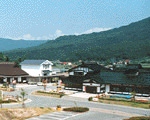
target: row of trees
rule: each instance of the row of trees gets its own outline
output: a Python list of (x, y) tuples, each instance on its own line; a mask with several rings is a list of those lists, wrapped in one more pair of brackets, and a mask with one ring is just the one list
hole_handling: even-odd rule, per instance
[(9, 61), (9, 57), (0, 52), (0, 61)]
[(15, 66), (18, 67), (19, 67), (19, 63), (23, 61), (23, 59), (19, 57), (15, 60), (11, 61), (13, 60), (10, 60), (10, 58), (2, 53), (0, 51), (0, 62), (15, 62)]

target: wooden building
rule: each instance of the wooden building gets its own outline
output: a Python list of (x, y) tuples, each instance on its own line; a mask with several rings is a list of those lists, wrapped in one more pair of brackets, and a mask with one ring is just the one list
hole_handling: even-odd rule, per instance
[(15, 79), (18, 83), (25, 82), (26, 82), (28, 75), (28, 73), (27, 73), (20, 68), (16, 66), (14, 62), (0, 62), (0, 83), (7, 82), (11, 83), (13, 79), (14, 80)]
[[(86, 81), (92, 79), (93, 76), (98, 75), (99, 75), (99, 74), (101, 70), (101, 69), (105, 69), (104, 67), (94, 62), (90, 63), (92, 62), (88, 63), (83, 63), (80, 65), (73, 68), (68, 71), (69, 73), (69, 77), (67, 77), (64, 81), (65, 85), (65, 89), (71, 89), (85, 91), (85, 83), (83, 86), (84, 81)], [(92, 89), (93, 85), (91, 88), (88, 89)], [(96, 90), (95, 92), (97, 92)]]
[(127, 65), (126, 68), (120, 69), (115, 69), (113, 70), (107, 69), (102, 66), (97, 64), (98, 63), (85, 63), (69, 70), (69, 77), (64, 81), (66, 90), (67, 89), (70, 89), (79, 90), (90, 93), (98, 93), (105, 92), (105, 93), (112, 92), (133, 92), (144, 94), (150, 94), (150, 71), (142, 68), (141, 65), (138, 64), (134, 65)]

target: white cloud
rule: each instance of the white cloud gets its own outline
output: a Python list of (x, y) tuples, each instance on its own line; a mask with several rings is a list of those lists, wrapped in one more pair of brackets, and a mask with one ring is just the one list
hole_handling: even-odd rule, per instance
[(46, 35), (48, 36), (34, 37), (30, 34), (26, 34), (21, 37), (18, 37), (25, 40), (46, 40), (50, 39), (48, 40), (56, 39), (58, 37), (65, 35), (65, 33), (64, 35), (62, 31), (57, 29), (53, 35), (52, 34)]
[(13, 37), (7, 36), (6, 38), (12, 39), (15, 40), (47, 40), (51, 37), (47, 36), (35, 37), (30, 34), (26, 34), (18, 37)]
[(93, 28), (84, 32), (83, 33), (83, 34), (87, 34), (95, 32), (100, 32), (110, 30), (112, 28)]
[(22, 39), (27, 40), (33, 40), (36, 39), (32, 36), (30, 35), (32, 34), (26, 34), (24, 35), (23, 35)]
[(27, 40), (35, 40), (35, 36), (34, 38), (31, 34), (25, 34), (25, 35), (17, 37), (12, 37), (8, 36), (5, 38), (7, 38), (15, 40), (22, 40), (20, 39)]
[(64, 34), (63, 33), (61, 30), (56, 30), (55, 34), (54, 35), (55, 38), (62, 36), (66, 35)]
[[(61, 36), (67, 35), (68, 34), (64, 34), (61, 30), (57, 29), (54, 34), (50, 34), (46, 36), (39, 36), (35, 37), (30, 34), (30, 33), (22, 35), (23, 36), (15, 37), (11, 37), (7, 36), (6, 38), (12, 39), (15, 40), (22, 40), (20, 39), (27, 40), (52, 40), (57, 38)], [(101, 28), (95, 27), (97, 28), (93, 28), (88, 30), (81, 33), (77, 33), (77, 32), (72, 35), (74, 35), (89, 34), (95, 32), (100, 32), (109, 30), (112, 28)]]
[(88, 34), (95, 32), (100, 32), (110, 30), (112, 28), (101, 28), (95, 27), (97, 28), (93, 28), (88, 30), (81, 33), (75, 33), (75, 35)]

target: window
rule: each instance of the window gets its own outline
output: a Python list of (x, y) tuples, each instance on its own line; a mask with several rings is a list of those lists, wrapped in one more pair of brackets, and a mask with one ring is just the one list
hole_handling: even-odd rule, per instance
[(74, 72), (74, 75), (77, 76), (83, 76), (85, 74), (82, 72)]
[(49, 70), (44, 70), (42, 71), (43, 75), (43, 76), (47, 76), (51, 73), (50, 72)]
[(43, 69), (48, 69), (49, 68), (49, 64), (43, 64)]

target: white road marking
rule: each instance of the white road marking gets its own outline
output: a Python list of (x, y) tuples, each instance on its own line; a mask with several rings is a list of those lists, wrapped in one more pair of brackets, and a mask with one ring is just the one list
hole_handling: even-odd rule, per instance
[(59, 112), (55, 112), (43, 115), (40, 115), (40, 116), (27, 119), (28, 120), (43, 120), (41, 119), (46, 120), (50, 120), (48, 119), (53, 120), (66, 120), (66, 119), (74, 117), (79, 115), (82, 113), (69, 112), (61, 111)]

